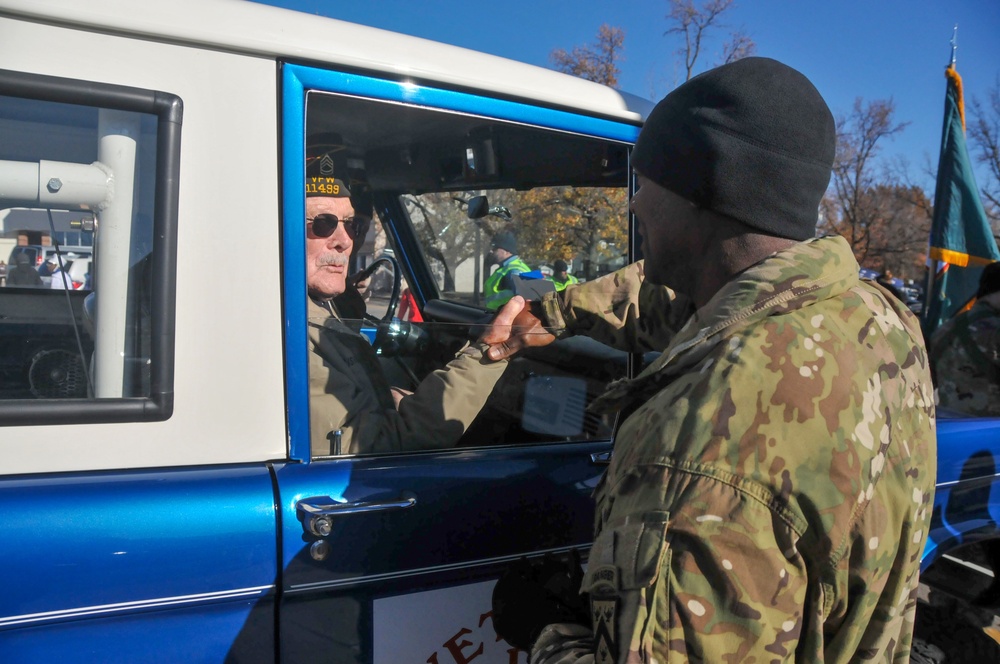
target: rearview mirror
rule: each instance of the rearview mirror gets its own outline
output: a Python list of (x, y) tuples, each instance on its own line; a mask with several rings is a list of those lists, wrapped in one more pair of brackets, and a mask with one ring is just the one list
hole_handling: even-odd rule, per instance
[(467, 210), (467, 216), (471, 219), (479, 219), (485, 217), (489, 212), (489, 203), (487, 197), (483, 195), (473, 197), (468, 201)]

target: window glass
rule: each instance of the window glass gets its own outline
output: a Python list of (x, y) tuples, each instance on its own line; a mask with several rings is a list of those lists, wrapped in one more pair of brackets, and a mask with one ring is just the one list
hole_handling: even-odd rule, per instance
[(152, 257), (154, 246), (153, 218), (157, 160), (157, 115), (55, 101), (0, 95), (0, 283), (0, 400), (103, 399), (150, 396)]
[[(504, 296), (489, 301), (484, 289), (489, 278), (509, 256), (498, 257), (493, 250), (494, 239), (514, 243), (516, 255), (527, 269), (527, 276), (547, 280), (560, 290), (572, 283), (583, 282), (617, 270), (627, 264), (627, 195), (624, 188), (598, 187), (576, 187), (567, 185), (556, 187), (538, 187), (526, 192), (507, 189), (404, 195), (403, 201), (429, 264), (439, 296), (448, 300), (496, 310)], [(488, 203), (486, 216), (475, 219), (468, 218), (469, 201), (485, 198)]]
[[(586, 338), (570, 338), (525, 354), (498, 368), (479, 358), (474, 342), (496, 310), (516, 292), (530, 298), (611, 272), (627, 263), (627, 144), (490, 118), (311, 91), (306, 103), (306, 259), (309, 330), (310, 415), (313, 455), (396, 453), (457, 447), (514, 445), (608, 439), (613, 417), (594, 414), (585, 409), (609, 382), (626, 374), (627, 354)], [(333, 216), (353, 222), (329, 225)]]

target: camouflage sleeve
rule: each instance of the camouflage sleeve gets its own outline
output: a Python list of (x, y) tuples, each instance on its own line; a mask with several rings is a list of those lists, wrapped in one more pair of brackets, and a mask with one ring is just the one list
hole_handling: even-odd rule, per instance
[(529, 664), (590, 664), (594, 663), (593, 644), (594, 639), (592, 630), (584, 626), (573, 624), (554, 624), (546, 627), (537, 640), (533, 648)]
[(975, 416), (1000, 416), (1000, 332), (1000, 313), (981, 301), (969, 311), (955, 316), (939, 328), (931, 340), (930, 355), (940, 408)]
[(638, 261), (613, 273), (585, 283), (571, 285), (562, 291), (546, 294), (541, 302), (547, 325), (559, 336), (584, 335), (618, 349), (633, 352), (661, 351), (690, 316), (692, 308), (688, 300), (666, 287), (645, 283), (643, 273), (644, 261)]
[(536, 641), (531, 664), (697, 661), (715, 662), (783, 660), (794, 657), (803, 624), (807, 582), (804, 561), (796, 551), (797, 531), (787, 510), (770, 502), (764, 490), (729, 476), (719, 476), (694, 462), (640, 467), (628, 472), (619, 485), (603, 529), (593, 545), (582, 590), (590, 593), (593, 624), (591, 641), (586, 632), (565, 625), (549, 626)]

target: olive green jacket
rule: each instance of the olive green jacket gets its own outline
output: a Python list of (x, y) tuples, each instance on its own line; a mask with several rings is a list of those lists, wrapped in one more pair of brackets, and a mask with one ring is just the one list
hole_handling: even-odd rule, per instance
[(929, 528), (936, 472), (935, 415), (928, 363), (917, 321), (896, 299), (858, 277), (858, 266), (847, 243), (839, 237), (801, 242), (740, 273), (674, 333), (685, 309), (666, 288), (659, 288), (660, 309), (640, 306), (656, 299), (642, 280), (642, 264), (548, 297), (544, 304), (553, 324), (581, 325), (626, 349), (655, 348), (658, 331), (664, 353), (635, 379), (614, 383), (601, 402), (631, 413), (617, 432), (611, 465), (597, 491), (596, 533), (582, 590), (590, 593), (594, 629), (573, 625), (549, 625), (536, 642), (531, 661), (548, 664), (575, 662), (857, 662), (907, 662), (910, 653), (920, 559)]
[(335, 453), (336, 432), (340, 432), (341, 452), (347, 454), (384, 453), (453, 447), (482, 408), (506, 367), (506, 361), (493, 362), (483, 356), (484, 346), (479, 344), (468, 345), (443, 369), (432, 372), (416, 387), (413, 394), (403, 398), (397, 409), (394, 405), (389, 385), (369, 340), (338, 317), (335, 307), (328, 310), (309, 299), (308, 314), (310, 401), (310, 425), (313, 457)]

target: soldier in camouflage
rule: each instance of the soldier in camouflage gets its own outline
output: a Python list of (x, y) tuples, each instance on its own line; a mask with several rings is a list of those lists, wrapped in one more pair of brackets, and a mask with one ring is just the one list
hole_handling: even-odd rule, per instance
[(819, 202), (829, 181), (835, 140), (833, 118), (818, 92), (800, 73), (772, 60), (751, 57), (708, 72), (681, 86), (656, 106), (640, 135), (632, 157), (640, 187), (632, 200), (646, 260), (597, 280), (550, 294), (517, 315), (512, 336), (492, 329), (490, 356), (496, 359), (561, 336), (582, 333), (629, 351), (661, 350), (661, 356), (633, 379), (614, 382), (594, 407), (623, 413), (611, 463), (596, 492), (595, 536), (581, 590), (589, 595), (591, 624), (557, 623), (538, 628), (531, 655), (532, 664), (695, 661), (907, 662), (910, 654), (920, 559), (929, 527), (935, 482), (935, 413), (927, 358), (917, 322), (909, 310), (877, 285), (859, 280), (857, 262), (843, 238), (813, 238)]
[(938, 407), (974, 416), (1000, 416), (1000, 263), (990, 263), (981, 274), (976, 302), (971, 309), (958, 315), (945, 323), (935, 332), (930, 343), (932, 366), (938, 397)]

